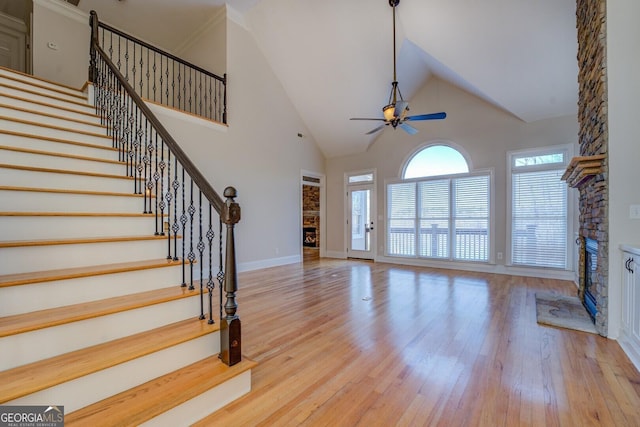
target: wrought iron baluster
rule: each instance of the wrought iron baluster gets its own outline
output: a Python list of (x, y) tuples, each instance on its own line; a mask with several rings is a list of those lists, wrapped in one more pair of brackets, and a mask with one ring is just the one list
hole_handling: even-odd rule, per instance
[(213, 242), (215, 235), (212, 226), (212, 207), (209, 203), (208, 230), (206, 235), (208, 243), (209, 262), (208, 265), (208, 282), (207, 280), (208, 297), (209, 301), (208, 302), (209, 317), (208, 324), (213, 324), (214, 323), (212, 311), (213, 311), (213, 292), (214, 288), (213, 273)]
[[(193, 277), (193, 266), (196, 258), (195, 257), (193, 242), (194, 240), (193, 232), (194, 222), (194, 215), (196, 211), (194, 204), (193, 195), (193, 181), (194, 180), (190, 179), (190, 204), (188, 209), (189, 217), (189, 233), (190, 231), (189, 240), (190, 249), (189, 252), (188, 257), (190, 264), (190, 271), (189, 290), (194, 290)], [(183, 234), (183, 243), (185, 237)], [(183, 176), (183, 182), (184, 180), (184, 174)]]
[(149, 81), (150, 77), (150, 57), (149, 55), (150, 51), (151, 50), (147, 49), (147, 53), (146, 72), (146, 79), (147, 99), (149, 99), (150, 94), (149, 90), (151, 89), (149, 87), (150, 85)]
[(171, 59), (167, 58), (166, 63), (167, 61), (165, 73), (166, 77), (166, 86), (165, 91), (167, 104), (165, 105), (171, 105), (169, 102), (169, 60)]
[(182, 109), (182, 107), (181, 102), (183, 97), (181, 93), (182, 89), (181, 85), (182, 77), (182, 70), (184, 69), (184, 65), (179, 63), (178, 68), (178, 72), (177, 79), (178, 85), (177, 83), (178, 88), (177, 103), (177, 107), (178, 109)]
[(146, 183), (145, 196), (145, 200), (148, 201), (148, 210), (144, 213), (152, 214), (152, 191), (154, 186), (154, 182), (152, 176), (152, 164), (154, 148), (153, 139), (151, 132), (152, 129), (146, 117), (145, 118), (145, 122), (146, 140), (147, 142), (144, 159), (144, 178)]
[(186, 213), (185, 190), (186, 183), (185, 182), (185, 171), (182, 167), (182, 208), (182, 212), (180, 217), (180, 221), (182, 225), (182, 236), (181, 240), (182, 244), (182, 285), (180, 286), (186, 287), (186, 269), (185, 267), (186, 257), (185, 249), (186, 231), (187, 216)]
[(174, 197), (174, 221), (173, 225), (174, 237), (174, 254), (173, 259), (178, 261), (177, 252), (177, 234), (181, 227), (178, 224), (178, 213), (177, 209), (178, 199), (178, 190), (180, 187), (180, 183), (178, 179), (178, 163), (176, 158), (174, 158), (174, 179), (173, 183)]
[[(199, 282), (200, 286), (200, 307), (201, 311), (199, 319), (201, 320), (205, 319), (204, 310), (204, 279), (203, 275), (204, 261), (204, 255), (205, 245), (203, 241), (203, 227), (202, 220), (203, 222), (202, 214), (203, 216), (202, 205), (202, 191), (198, 191), (198, 223), (199, 227), (198, 234), (198, 242), (197, 247), (199, 255), (200, 271), (200, 278)], [(193, 262), (192, 267), (193, 269)]]
[(175, 92), (175, 87), (176, 83), (175, 82), (175, 61), (172, 61), (172, 65), (171, 69), (172, 73), (171, 72), (172, 90), (172, 97), (171, 103), (175, 108), (175, 99), (176, 101)]
[(192, 112), (192, 93), (193, 95), (192, 88), (192, 69), (189, 69), (189, 95), (188, 104), (189, 104), (187, 112)]
[(227, 95), (226, 91), (228, 80), (226, 72), (224, 75), (224, 81), (223, 88), (224, 94), (224, 98), (222, 104), (223, 113), (222, 114), (222, 123), (227, 123), (227, 106), (226, 108), (227, 102)]
[[(160, 231), (156, 234), (160, 235), (164, 235), (165, 227), (164, 228), (165, 218), (164, 214), (166, 205), (164, 199), (164, 182), (165, 178), (164, 171), (166, 164), (164, 160), (164, 142), (162, 141), (158, 148), (158, 135), (156, 131), (156, 161), (157, 165), (156, 172), (157, 179), (156, 184), (156, 216), (158, 216), (158, 209), (159, 211), (159, 217)], [(160, 149), (160, 161), (158, 164), (158, 152)], [(157, 182), (159, 181), (159, 189)]]
[(171, 176), (171, 151), (169, 150), (167, 154), (167, 188), (167, 192), (165, 197), (167, 201), (167, 216), (168, 214), (167, 223), (167, 230), (168, 240), (167, 238), (168, 252), (167, 259), (172, 259), (171, 252), (171, 234), (172, 230), (171, 223), (171, 207), (172, 195), (171, 190), (172, 188), (170, 184)]
[(222, 239), (223, 233), (222, 234), (223, 224), (222, 218), (220, 215), (219, 220), (219, 231), (218, 235), (219, 247), (218, 253), (219, 257), (219, 270), (217, 274), (217, 278), (219, 286), (219, 318), (222, 319), (223, 315), (223, 294), (222, 292), (224, 280), (223, 259), (223, 243)]

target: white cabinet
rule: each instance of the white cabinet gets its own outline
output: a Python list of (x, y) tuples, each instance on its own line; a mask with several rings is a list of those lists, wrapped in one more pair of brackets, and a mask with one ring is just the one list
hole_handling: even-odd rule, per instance
[(630, 247), (623, 246), (623, 261), (622, 308), (621, 331), (619, 343), (639, 370), (640, 368), (640, 251)]

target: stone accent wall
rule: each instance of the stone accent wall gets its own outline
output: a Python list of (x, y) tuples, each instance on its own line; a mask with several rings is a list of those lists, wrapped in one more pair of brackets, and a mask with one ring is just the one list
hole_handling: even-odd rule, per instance
[(319, 234), (320, 220), (319, 214), (320, 206), (320, 186), (303, 185), (303, 228), (310, 227), (316, 227), (316, 235), (315, 248), (320, 246)]
[[(578, 37), (579, 93), (578, 112), (580, 156), (600, 154), (606, 155), (608, 150), (607, 81), (606, 46), (606, 0), (577, 0), (577, 31)], [(607, 335), (608, 298), (608, 162), (605, 158), (602, 173), (580, 188), (580, 234), (582, 238), (588, 237), (598, 241), (598, 256), (595, 288), (597, 305), (596, 328), (601, 335)], [(584, 268), (581, 264), (580, 279), (582, 294), (584, 283)]]

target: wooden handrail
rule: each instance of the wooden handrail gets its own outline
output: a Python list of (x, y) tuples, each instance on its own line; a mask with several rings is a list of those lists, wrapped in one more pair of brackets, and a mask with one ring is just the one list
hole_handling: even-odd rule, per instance
[[(111, 61), (109, 57), (100, 46), (97, 37), (92, 37), (92, 46), (97, 54), (101, 56), (106, 64), (118, 79), (127, 93), (138, 107), (143, 113), (171, 151), (175, 156), (208, 200), (214, 207), (218, 214), (222, 213), (224, 206), (224, 201), (180, 147), (179, 145), (149, 108), (146, 104)], [(98, 22), (97, 14), (91, 10), (91, 18)]]

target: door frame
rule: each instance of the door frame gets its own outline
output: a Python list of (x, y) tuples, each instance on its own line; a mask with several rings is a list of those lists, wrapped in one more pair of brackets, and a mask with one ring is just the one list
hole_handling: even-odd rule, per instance
[[(354, 258), (371, 260), (375, 261), (377, 256), (377, 238), (379, 227), (377, 219), (377, 196), (376, 173), (375, 169), (362, 170), (347, 172), (344, 175), (344, 204), (343, 202), (344, 209), (343, 228), (345, 255), (346, 258)], [(349, 216), (351, 211), (349, 204), (349, 191), (352, 189), (363, 189), (368, 187), (371, 191), (370, 202), (370, 218), (373, 223), (373, 227), (370, 236), (370, 256), (363, 256), (359, 250), (357, 256), (351, 256), (350, 240), (350, 220)], [(351, 178), (365, 175), (371, 175), (371, 181), (349, 183)]]
[[(298, 243), (303, 241), (303, 185), (307, 185), (318, 186), (320, 189), (320, 201), (319, 224), (319, 230), (317, 230), (320, 239), (319, 254), (321, 258), (326, 256), (326, 178), (324, 174), (307, 170), (301, 170), (300, 174), (299, 199), (299, 227), (298, 225), (299, 234)], [(320, 183), (315, 183), (304, 180), (304, 176), (319, 179)], [(300, 244), (299, 252), (301, 261), (303, 258), (303, 248), (301, 243)]]

